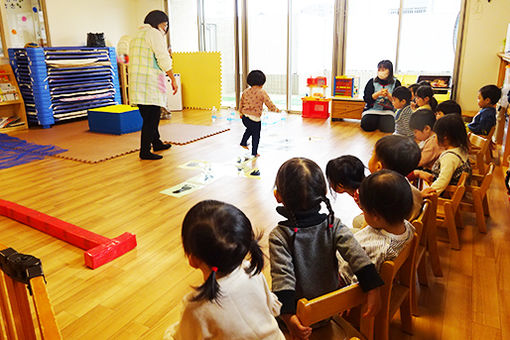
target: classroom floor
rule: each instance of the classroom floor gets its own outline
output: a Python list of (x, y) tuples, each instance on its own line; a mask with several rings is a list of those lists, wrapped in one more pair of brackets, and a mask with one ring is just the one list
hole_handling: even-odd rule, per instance
[[(280, 219), (275, 210), (276, 202), (273, 197), (273, 184), (277, 169), (286, 160), (294, 156), (313, 158), (323, 169), (329, 159), (345, 154), (354, 154), (367, 164), (374, 144), (384, 134), (363, 132), (356, 121), (333, 122), (290, 115), (284, 120), (276, 118), (263, 125), (259, 158), (251, 166), (260, 170), (260, 179), (226, 174), (201, 189), (180, 198), (170, 197), (159, 192), (200, 174), (199, 170), (179, 168), (184, 163), (194, 160), (233, 164), (244, 152), (238, 145), (244, 129), (238, 120), (216, 119), (212, 121), (210, 111), (185, 111), (173, 114), (170, 122), (207, 125), (214, 124), (230, 125), (231, 131), (183, 146), (175, 146), (161, 154), (165, 157), (158, 161), (140, 161), (137, 152), (93, 165), (63, 159), (49, 158), (0, 171), (0, 198), (32, 208), (110, 238), (129, 232), (136, 234), (138, 245), (134, 250), (95, 270), (84, 267), (82, 250), (4, 217), (0, 217), (0, 242), (21, 252), (39, 257), (42, 261), (49, 294), (64, 339), (160, 339), (165, 329), (179, 318), (181, 298), (190, 290), (190, 286), (201, 283), (199, 273), (188, 266), (180, 243), (180, 225), (187, 210), (201, 199), (216, 199), (233, 203), (247, 214), (255, 228), (267, 234)], [(391, 330), (391, 339), (510, 339), (510, 206), (503, 183), (502, 169), (498, 166), (489, 194), (490, 216), (487, 235), (480, 234), (474, 226), (474, 215), (464, 214), (465, 228), (461, 231), (462, 250), (453, 252), (446, 243), (439, 243), (444, 278), (434, 278), (430, 272), (430, 287), (422, 287), (420, 301), (420, 316), (414, 319), (415, 331), (413, 337), (400, 332), (397, 320)], [(359, 211), (350, 197), (339, 195), (333, 202), (335, 213), (348, 225)], [(267, 236), (262, 243), (267, 253)], [(264, 273), (269, 277), (268, 263)]]

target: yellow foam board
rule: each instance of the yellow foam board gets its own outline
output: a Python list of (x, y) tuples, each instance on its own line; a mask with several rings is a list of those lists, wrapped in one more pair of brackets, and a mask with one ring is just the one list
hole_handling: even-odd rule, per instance
[(174, 73), (180, 73), (181, 77), (182, 95), (183, 107), (197, 109), (211, 109), (214, 107), (219, 108), (221, 104), (221, 56), (220, 52), (176, 52), (172, 54)]

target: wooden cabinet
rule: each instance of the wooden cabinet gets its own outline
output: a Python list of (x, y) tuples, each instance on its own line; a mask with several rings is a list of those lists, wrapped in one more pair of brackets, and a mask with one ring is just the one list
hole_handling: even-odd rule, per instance
[[(9, 64), (0, 65), (0, 122), (3, 122), (5, 118), (13, 117), (20, 119), (15, 122), (11, 122), (11, 124), (15, 124), (15, 126), (0, 128), (0, 133), (6, 133), (12, 131), (28, 128), (26, 113), (24, 103), (13, 72)], [(13, 90), (9, 90), (10, 87)]]
[(362, 99), (358, 98), (342, 97), (332, 97), (331, 117), (332, 121), (344, 119), (356, 119), (360, 120), (362, 115), (363, 110), (365, 103)]

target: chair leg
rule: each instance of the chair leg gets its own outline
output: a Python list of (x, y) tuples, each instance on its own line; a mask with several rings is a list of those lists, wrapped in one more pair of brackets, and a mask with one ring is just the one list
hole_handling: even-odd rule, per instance
[(400, 307), (400, 314), (402, 329), (405, 333), (412, 335), (413, 333), (412, 321), (410, 296), (408, 295), (402, 303)]
[(428, 232), (427, 248), (429, 256), (430, 263), (435, 277), (442, 277), (443, 275), (441, 268), (439, 256), (437, 247), (436, 230), (436, 223), (431, 223)]
[(461, 214), (460, 211), (460, 209), (457, 209), (455, 213), (455, 224), (457, 228), (461, 229), (465, 228), (464, 227)]
[[(426, 258), (427, 254), (425, 252), (417, 265), (417, 271), (413, 278), (412, 288), (411, 292), (412, 304), (412, 314), (415, 316), (419, 316), (419, 306), (418, 308), (419, 293), (420, 289), (419, 284), (426, 286), (428, 286), (428, 280), (426, 272)], [(418, 282), (416, 282), (416, 276), (418, 276)]]
[(447, 229), (451, 248), (455, 250), (460, 250), (460, 247), (458, 235), (455, 221), (456, 219), (456, 214), (452, 211), (451, 206), (449, 203), (445, 203), (444, 209), (445, 209), (445, 222)]
[(419, 316), (419, 309), (418, 304), (419, 296), (417, 286), (418, 282), (414, 282), (413, 288), (410, 293), (412, 296), (412, 315), (417, 316)]
[(483, 198), (482, 202), (483, 204), (483, 208), (485, 216), (490, 216), (489, 206), (488, 203), (487, 193), (486, 193)]
[(426, 258), (426, 253), (425, 253), (418, 266), (418, 279), (420, 284), (424, 286), (428, 287), (428, 280), (426, 266), (427, 261)]
[(478, 190), (474, 190), (473, 193), (473, 200), (476, 218), (476, 222), (479, 230), (479, 232), (483, 233), (487, 232), (484, 212), (482, 199)]
[(380, 310), (378, 314), (376, 315), (374, 325), (374, 340), (389, 340), (389, 326), (390, 318), (389, 320), (388, 310), (384, 311), (385, 310)]

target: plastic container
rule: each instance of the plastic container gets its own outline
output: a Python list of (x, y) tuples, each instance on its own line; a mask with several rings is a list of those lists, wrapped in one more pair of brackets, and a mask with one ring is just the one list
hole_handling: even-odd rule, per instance
[(117, 134), (117, 135), (134, 132), (141, 130), (143, 121), (138, 108), (135, 108), (128, 105), (113, 105), (104, 107), (88, 110), (88, 122), (90, 131), (95, 132), (113, 134)]
[(307, 100), (303, 99), (303, 103), (302, 118), (320, 118), (325, 119), (329, 118), (329, 100)]

